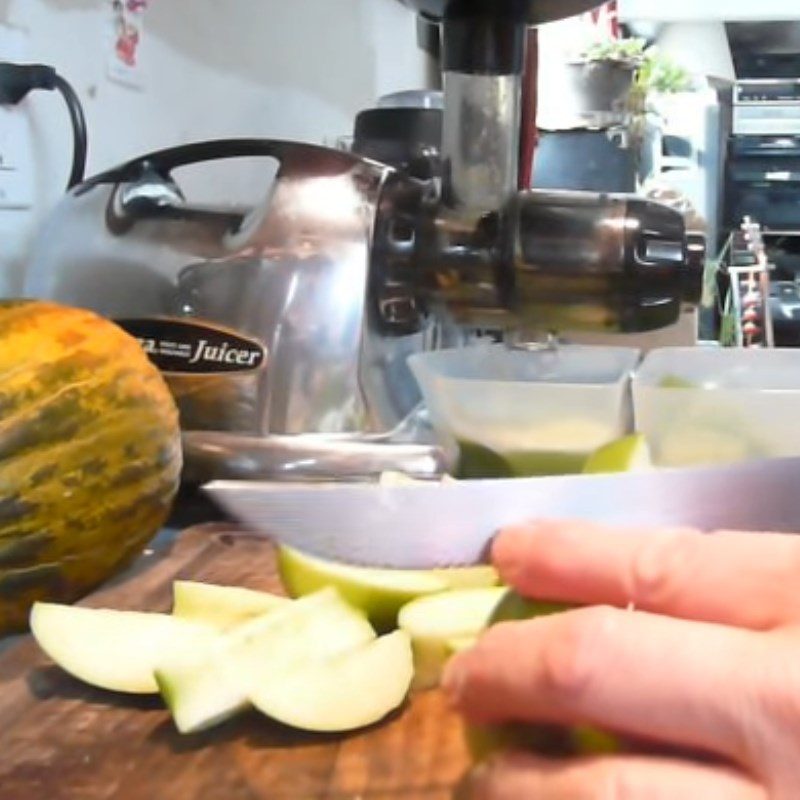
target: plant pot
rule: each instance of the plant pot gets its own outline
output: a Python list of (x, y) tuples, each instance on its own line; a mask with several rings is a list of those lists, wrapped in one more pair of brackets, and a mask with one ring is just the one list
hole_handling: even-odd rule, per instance
[(569, 109), (589, 127), (606, 127), (623, 124), (627, 117), (629, 95), (633, 84), (636, 67), (632, 64), (614, 60), (603, 61), (573, 62), (568, 65), (566, 86), (568, 93), (564, 101), (565, 107)]

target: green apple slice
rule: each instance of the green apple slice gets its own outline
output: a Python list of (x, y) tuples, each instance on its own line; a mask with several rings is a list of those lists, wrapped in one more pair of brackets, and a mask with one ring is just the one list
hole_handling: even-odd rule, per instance
[(375, 639), (375, 632), (364, 616), (346, 603), (334, 589), (328, 588), (293, 602), (289, 602), (222, 635), (215, 649), (199, 658), (163, 659), (156, 671), (156, 680), (178, 730), (187, 733), (205, 729), (233, 716), (249, 706), (248, 698), (253, 687), (273, 680), (274, 675), (290, 671), (312, 660), (329, 658)]
[(583, 467), (583, 473), (603, 473), (633, 471), (640, 471), (652, 468), (652, 462), (647, 441), (642, 433), (634, 433), (614, 440), (600, 447), (590, 454)]
[[(527, 749), (546, 756), (557, 757), (576, 755), (592, 755), (619, 752), (623, 746), (621, 739), (613, 734), (588, 725), (563, 726), (519, 721), (509, 721), (504, 723), (489, 725), (466, 724), (465, 729), (466, 742), (473, 761), (480, 762), (497, 752), (508, 749)], [(567, 611), (575, 606), (566, 603), (525, 597), (511, 589), (507, 589), (491, 613), (489, 624), (518, 621)]]
[(324, 560), (285, 546), (278, 548), (278, 569), (286, 590), (292, 597), (300, 597), (326, 586), (334, 586), (350, 604), (364, 611), (376, 629), (386, 631), (396, 626), (397, 613), (401, 607), (411, 600), (421, 595), (444, 591), (448, 588), (444, 580), (427, 571), (380, 569), (366, 568)]
[(225, 586), (186, 580), (176, 580), (173, 584), (173, 616), (193, 620), (215, 627), (220, 630), (226, 630), (253, 618), (275, 609), (289, 602), (289, 599), (271, 593), (233, 586)]
[(324, 732), (348, 731), (375, 723), (402, 704), (407, 694), (413, 675), (412, 651), (408, 635), (402, 631), (395, 631), (353, 650), (324, 660), (310, 661), (261, 682), (251, 695), (253, 705), (271, 718), (299, 729)]
[(430, 571), (432, 575), (443, 580), (449, 589), (483, 588), (497, 586), (499, 582), (499, 576), (496, 569), (490, 565), (476, 565), (464, 567), (435, 568)]
[(463, 635), (446, 639), (446, 645), (448, 657), (455, 654), (468, 650), (476, 644), (478, 637), (477, 635)]
[(479, 763), (502, 751), (509, 750), (527, 750), (542, 756), (561, 758), (578, 755), (592, 756), (618, 753), (624, 749), (623, 741), (614, 734), (586, 725), (576, 725), (570, 727), (517, 721), (496, 725), (479, 725), (471, 724), (465, 727), (465, 736), (467, 747), (473, 762)]
[(31, 609), (30, 625), (33, 636), (47, 655), (66, 672), (91, 685), (114, 691), (141, 694), (158, 693), (154, 672), (156, 664), (165, 658), (196, 656), (210, 652), (216, 644), (219, 634), (211, 627), (165, 614), (90, 608), (37, 601)]
[(287, 592), (294, 597), (302, 596), (326, 586), (334, 586), (350, 604), (363, 610), (377, 630), (383, 632), (396, 628), (398, 612), (404, 605), (418, 597), (445, 591), (456, 585), (491, 585), (497, 583), (497, 575), (493, 568), (484, 566), (450, 569), (416, 570), (367, 568), (324, 560), (282, 545), (278, 550), (278, 562), (279, 572)]
[(385, 470), (380, 474), (378, 482), (381, 486), (395, 486), (412, 485), (423, 481), (400, 471), (390, 470)]
[(503, 586), (454, 590), (419, 598), (404, 606), (399, 612), (398, 625), (411, 636), (414, 660), (414, 689), (421, 690), (438, 686), (445, 663), (453, 653), (452, 641), (477, 636), (487, 625), (494, 610), (507, 591)]
[(512, 589), (506, 589), (499, 599), (497, 604), (490, 614), (489, 624), (492, 625), (500, 622), (511, 621), (520, 621), (551, 614), (560, 613), (575, 607), (574, 605), (563, 602), (530, 598), (521, 595)]

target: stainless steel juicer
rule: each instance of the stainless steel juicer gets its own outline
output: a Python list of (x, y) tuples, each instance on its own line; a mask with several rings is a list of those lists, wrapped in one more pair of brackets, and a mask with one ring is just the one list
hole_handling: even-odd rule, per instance
[[(670, 324), (699, 294), (701, 253), (688, 245), (681, 215), (672, 209), (634, 197), (518, 190), (522, 74), (528, 26), (586, 10), (597, 0), (402, 0), (441, 27), (444, 102), (439, 168), (429, 179), (347, 152), (295, 142), (248, 139), (204, 142), (152, 153), (90, 179), (71, 190), (45, 224), (28, 274), (27, 294), (95, 309), (135, 335), (165, 375), (180, 405), (189, 482), (217, 477), (287, 479), (362, 479), (392, 468), (417, 476), (433, 476), (447, 467), (448, 455), (430, 437), (419, 414), (420, 395), (405, 361), (415, 351), (467, 343), (477, 331), (489, 330), (519, 342), (568, 327), (641, 332)], [(275, 175), (258, 203), (204, 205), (188, 202), (174, 174), (181, 167), (255, 155), (276, 163)]]

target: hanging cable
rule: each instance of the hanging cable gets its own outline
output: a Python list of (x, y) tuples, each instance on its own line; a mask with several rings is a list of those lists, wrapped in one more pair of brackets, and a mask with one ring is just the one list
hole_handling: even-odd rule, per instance
[(82, 181), (85, 171), (88, 143), (87, 128), (83, 109), (79, 99), (73, 88), (53, 67), (37, 64), (24, 65), (0, 62), (0, 105), (16, 105), (24, 99), (31, 90), (58, 91), (64, 99), (69, 113), (73, 134), (73, 153), (72, 164), (67, 185), (68, 190)]
[(88, 143), (87, 128), (83, 109), (79, 99), (72, 86), (57, 72), (54, 77), (56, 90), (60, 92), (64, 99), (70, 116), (73, 132), (73, 160), (67, 187), (69, 189), (81, 182), (85, 173)]

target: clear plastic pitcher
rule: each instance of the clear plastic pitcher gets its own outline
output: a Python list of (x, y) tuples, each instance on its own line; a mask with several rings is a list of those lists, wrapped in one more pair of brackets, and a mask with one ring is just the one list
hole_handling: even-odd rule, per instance
[(640, 357), (637, 348), (566, 345), (538, 350), (519, 350), (500, 345), (483, 345), (416, 354), (408, 362), (420, 386), (434, 428), (441, 440), (459, 447), (459, 477), (499, 477), (580, 472), (589, 453), (630, 430), (631, 420), (629, 390), (630, 376)]

